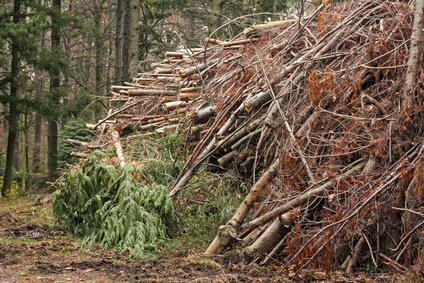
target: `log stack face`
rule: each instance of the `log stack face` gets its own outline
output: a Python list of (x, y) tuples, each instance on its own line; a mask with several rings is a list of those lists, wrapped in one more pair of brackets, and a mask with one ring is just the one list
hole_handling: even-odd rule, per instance
[(265, 263), (277, 258), (285, 267), (293, 265), (299, 270), (311, 265), (326, 268), (337, 266), (352, 272), (369, 264), (402, 270), (417, 263), (423, 240), (423, 200), (412, 202), (410, 193), (419, 190), (424, 158), (424, 113), (424, 62), (422, 52), (410, 52), (414, 32), (422, 30), (422, 15), (405, 2), (363, 0), (352, 4), (322, 5), (302, 20), (289, 20), (266, 26), (229, 41), (209, 39), (205, 48), (167, 52), (163, 61), (153, 65), (153, 71), (140, 74), (125, 86), (112, 86), (109, 115), (91, 127), (100, 129), (98, 143), (103, 144), (111, 137), (105, 132), (115, 131), (122, 135), (125, 128), (146, 132), (162, 132), (177, 131), (184, 134), (188, 142), (197, 141), (190, 149), (191, 156), (169, 193), (176, 197), (201, 164), (208, 161), (225, 168), (235, 168), (252, 181), (252, 189), (233, 217), (221, 227), (206, 253), (215, 254), (234, 248), (241, 249), (252, 261)]

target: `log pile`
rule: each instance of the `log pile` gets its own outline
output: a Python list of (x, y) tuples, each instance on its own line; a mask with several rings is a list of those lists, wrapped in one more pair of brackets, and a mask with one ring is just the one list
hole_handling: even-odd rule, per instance
[(409, 2), (364, 0), (335, 5), (322, 5), (305, 18), (284, 21), (228, 41), (209, 39), (205, 48), (193, 50), (185, 49), (167, 53), (165, 60), (155, 65), (154, 72), (141, 74), (126, 86), (112, 86), (111, 109), (108, 116), (92, 127), (101, 128), (99, 144), (105, 143), (105, 132), (113, 130), (124, 136), (127, 128), (150, 132), (180, 131), (188, 141), (197, 141), (186, 164), (169, 193), (175, 197), (203, 163), (219, 168), (236, 170), (252, 182), (251, 190), (232, 218), (220, 228), (205, 254), (215, 255), (235, 248), (253, 263), (277, 262), (286, 267), (293, 266), (297, 272), (308, 267), (337, 268), (350, 272), (369, 265), (379, 268), (385, 266), (404, 273), (423, 256), (424, 208), (424, 58), (419, 42), (423, 28), (421, 0)]

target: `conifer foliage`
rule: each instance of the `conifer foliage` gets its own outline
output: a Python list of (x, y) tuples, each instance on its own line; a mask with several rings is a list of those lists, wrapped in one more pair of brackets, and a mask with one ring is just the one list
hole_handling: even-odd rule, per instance
[(171, 200), (167, 192), (166, 186), (155, 183), (145, 186), (141, 185), (135, 176), (139, 173), (137, 168), (127, 164), (120, 172), (115, 166), (99, 162), (106, 155), (97, 153), (84, 162), (82, 166), (73, 170), (57, 185), (59, 188), (53, 206), (54, 213), (61, 223), (65, 225), (70, 232), (84, 238), (84, 243), (91, 244), (97, 242), (108, 248), (113, 248), (119, 252), (127, 252), (134, 258), (144, 257), (155, 252), (156, 243), (167, 238), (166, 219), (174, 218), (174, 208)]

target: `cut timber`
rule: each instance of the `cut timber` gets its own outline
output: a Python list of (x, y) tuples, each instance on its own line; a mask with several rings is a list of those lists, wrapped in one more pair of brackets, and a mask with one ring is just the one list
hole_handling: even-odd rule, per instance
[(347, 171), (336, 178), (321, 185), (314, 189), (309, 190), (306, 192), (282, 205), (251, 221), (243, 226), (242, 228), (246, 230), (250, 230), (254, 228), (264, 224), (278, 216), (283, 214), (289, 211), (306, 203), (308, 200), (317, 196), (320, 196), (331, 187), (333, 183), (341, 180), (362, 169), (365, 163), (361, 162), (352, 168)]
[(156, 96), (175, 95), (177, 94), (177, 91), (173, 90), (155, 89), (129, 89), (128, 91), (128, 95), (131, 96), (150, 96), (148, 95)]
[(259, 238), (257, 238), (255, 242), (246, 248), (245, 247), (244, 253), (250, 256), (259, 256), (261, 257), (272, 250), (274, 246), (278, 244), (280, 241), (290, 230), (289, 226), (293, 224), (295, 217), (298, 213), (298, 210), (292, 210), (275, 219), (272, 223)]
[(186, 53), (184, 52), (166, 52), (165, 55), (167, 58), (173, 58), (182, 59)]
[(94, 130), (96, 129), (96, 125), (94, 124), (86, 123), (86, 125), (85, 125), (87, 129)]
[(349, 261), (348, 261), (346, 269), (346, 273), (352, 273), (354, 265), (355, 267), (359, 258), (359, 254), (365, 242), (365, 237), (362, 236), (354, 247), (353, 252), (351, 257), (349, 257)]
[(163, 96), (162, 99), (163, 102), (168, 102), (176, 100), (180, 99), (178, 100), (190, 101), (196, 98), (200, 97), (200, 93), (190, 92), (186, 92), (184, 93), (180, 93), (179, 98), (178, 95), (168, 96)]
[(122, 146), (120, 139), (120, 137), (118, 132), (114, 130), (110, 131), (110, 134), (116, 150), (117, 157), (119, 161), (119, 166), (122, 170), (124, 168), (125, 164), (126, 164)]
[(216, 110), (215, 106), (208, 106), (203, 108), (202, 108), (194, 112), (188, 113), (188, 117), (193, 120), (197, 123), (202, 123), (207, 121), (216, 114)]
[(232, 151), (218, 159), (218, 164), (223, 167), (224, 167), (233, 160), (239, 155), (239, 152), (234, 150), (235, 151)]
[(187, 102), (183, 101), (171, 101), (173, 102), (168, 102), (163, 104), (162, 106), (165, 111), (171, 111), (180, 108), (185, 107), (187, 104)]
[(205, 70), (209, 67), (217, 63), (219, 61), (216, 59), (214, 60), (208, 61), (205, 63), (199, 64), (179, 71), (179, 73), (182, 78), (186, 78), (199, 73)]
[(261, 33), (261, 32), (277, 28), (283, 28), (295, 22), (297, 22), (297, 20), (283, 20), (281, 21), (272, 21), (264, 24), (260, 24), (254, 25), (245, 29), (244, 29), (243, 33), (247, 36), (251, 36), (255, 34), (256, 33)]
[(216, 39), (208, 39), (208, 43), (221, 46), (228, 47), (236, 46), (246, 44), (253, 43), (259, 41), (256, 39), (245, 39), (232, 41), (226, 42), (228, 41), (223, 41)]
[(67, 139), (66, 142), (72, 145), (74, 145), (80, 147), (86, 147), (88, 144), (88, 142), (81, 141), (72, 139)]
[(236, 212), (226, 225), (221, 229), (221, 233), (217, 236), (209, 246), (205, 252), (205, 254), (209, 255), (216, 254), (220, 253), (224, 247), (228, 244), (231, 239), (233, 234), (236, 234), (245, 218), (250, 210), (253, 206), (260, 198), (263, 191), (268, 185), (269, 183), (277, 173), (280, 162), (280, 158), (277, 158), (268, 169), (255, 184), (242, 203)]
[(86, 158), (90, 155), (89, 154), (81, 152), (71, 152), (71, 156), (73, 156), (79, 158)]
[(261, 92), (257, 94), (251, 98), (246, 100), (244, 103), (244, 105), (245, 111), (249, 113), (250, 112), (262, 106), (266, 103), (271, 99), (271, 95), (269, 91), (265, 92)]

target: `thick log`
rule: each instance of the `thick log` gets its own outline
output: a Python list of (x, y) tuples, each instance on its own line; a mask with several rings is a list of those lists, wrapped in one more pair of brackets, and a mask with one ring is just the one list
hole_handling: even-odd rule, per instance
[(183, 55), (187, 55), (187, 53), (185, 52), (166, 52), (165, 55), (168, 58), (174, 58), (181, 59), (185, 56)]
[(286, 233), (290, 231), (290, 227), (294, 222), (295, 217), (299, 211), (294, 210), (284, 214), (280, 217), (276, 218), (272, 223), (256, 241), (248, 247), (244, 249), (244, 253), (250, 256), (257, 256), (261, 257), (265, 255), (272, 250), (275, 245), (284, 237)]
[(131, 96), (160, 96), (173, 95), (177, 95), (178, 92), (174, 90), (156, 89), (129, 89), (128, 91), (128, 95)]
[(266, 91), (268, 92), (261, 92), (252, 97), (244, 102), (244, 105), (245, 111), (249, 113), (265, 104), (266, 103), (270, 101), (271, 97), (270, 91)]
[(173, 102), (168, 102), (163, 104), (162, 106), (165, 111), (171, 111), (180, 108), (185, 107), (187, 104), (187, 102), (183, 101), (171, 101)]
[(71, 154), (70, 155), (74, 157), (81, 158), (86, 158), (90, 155), (89, 154), (81, 152), (71, 152)]
[(122, 146), (120, 139), (120, 137), (118, 132), (114, 130), (110, 131), (110, 133), (112, 140), (116, 150), (116, 154), (119, 161), (119, 166), (122, 170), (126, 164)]
[(235, 150), (232, 151), (218, 159), (218, 164), (223, 167), (224, 167), (229, 163), (235, 159), (239, 154), (239, 152)]
[(253, 206), (261, 197), (261, 192), (266, 188), (269, 183), (277, 173), (280, 162), (280, 158), (277, 158), (254, 185), (236, 212), (233, 216), (228, 222), (221, 230), (221, 234), (216, 236), (214, 240), (209, 246), (204, 253), (210, 255), (220, 253), (223, 248), (227, 245), (232, 238), (232, 234), (237, 233), (242, 223), (250, 210)]
[(73, 139), (67, 139), (66, 142), (72, 145), (74, 145), (80, 147), (86, 147), (88, 144), (88, 142), (81, 141)]
[(261, 216), (255, 219), (244, 225), (243, 225), (242, 229), (249, 230), (253, 229), (268, 222), (269, 221), (285, 213), (306, 203), (310, 199), (315, 197), (320, 196), (330, 188), (334, 182), (340, 181), (346, 177), (351, 175), (356, 172), (362, 169), (364, 165), (364, 162), (361, 162), (352, 168), (347, 171), (336, 178), (321, 185), (316, 188), (309, 190), (297, 197)]
[(188, 117), (197, 123), (202, 123), (207, 122), (210, 118), (214, 116), (216, 112), (216, 110), (215, 106), (208, 106), (203, 108), (202, 108), (194, 112), (188, 113)]
[(186, 78), (196, 74), (200, 73), (205, 70), (209, 67), (212, 66), (218, 62), (218, 59), (214, 59), (214, 60), (207, 61), (206, 63), (199, 64), (179, 71), (179, 75), (183, 78)]

